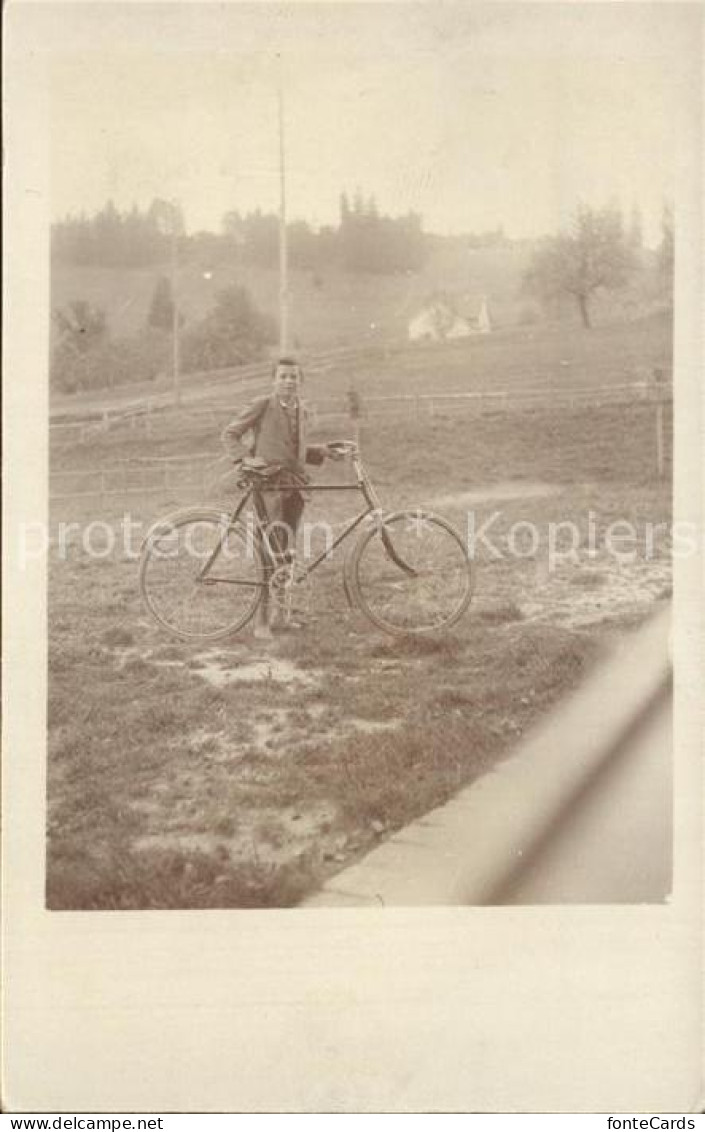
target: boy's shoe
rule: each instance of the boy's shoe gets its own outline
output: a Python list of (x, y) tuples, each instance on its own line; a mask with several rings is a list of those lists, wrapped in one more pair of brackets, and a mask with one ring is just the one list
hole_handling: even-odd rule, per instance
[(277, 627), (282, 631), (287, 632), (298, 632), (305, 629), (306, 625), (302, 622), (291, 619)]
[(272, 629), (280, 629), (286, 627), (287, 619), (283, 610), (275, 607), (271, 612), (269, 618), (269, 627)]
[(274, 640), (274, 635), (270, 626), (263, 624), (261, 625), (256, 625), (253, 630), (253, 635), (255, 639), (262, 641), (270, 641)]

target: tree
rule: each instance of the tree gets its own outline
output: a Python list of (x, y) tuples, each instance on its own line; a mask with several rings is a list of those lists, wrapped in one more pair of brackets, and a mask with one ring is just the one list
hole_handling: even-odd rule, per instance
[(230, 254), (234, 253), (239, 257), (243, 250), (246, 244), (245, 218), (236, 210), (231, 210), (222, 217), (222, 233)]
[(97, 261), (108, 266), (115, 266), (121, 263), (123, 259), (123, 233), (122, 218), (111, 199), (95, 217), (93, 223), (93, 236), (94, 248)]
[(51, 361), (51, 385), (65, 392), (74, 392), (80, 389), (92, 389), (151, 380), (168, 369), (170, 358), (170, 344), (168, 336), (146, 327), (136, 335), (119, 339), (101, 338), (90, 351), (80, 355), (67, 349), (65, 343), (59, 343), (53, 353)]
[(166, 331), (171, 331), (173, 326), (174, 306), (171, 283), (167, 276), (160, 276), (155, 285), (147, 320), (150, 327)]
[(63, 309), (56, 309), (53, 313), (53, 320), (57, 331), (58, 339), (52, 353), (51, 366), (51, 379), (53, 384), (67, 391), (91, 385), (94, 358), (109, 340), (106, 316), (101, 308), (94, 307), (85, 300), (77, 299), (72, 301)]
[(352, 207), (348, 203), (347, 193), (341, 196), (340, 225), (337, 236), (340, 262), (345, 269), (353, 272), (393, 273), (419, 269), (427, 255), (427, 245), (422, 229), (421, 217), (413, 213), (393, 218), (380, 213), (374, 195), (366, 199), (360, 189), (354, 193)]
[(71, 301), (64, 310), (56, 309), (53, 315), (60, 341), (76, 354), (85, 354), (107, 337), (107, 321), (104, 309), (93, 306), (85, 300), (76, 299)]
[(546, 239), (534, 254), (525, 281), (528, 288), (544, 299), (551, 299), (567, 293), (575, 298), (585, 328), (591, 328), (589, 305), (594, 295), (600, 289), (615, 290), (624, 286), (636, 265), (634, 252), (625, 235), (620, 210), (610, 206), (597, 211), (582, 205), (576, 213), (569, 232)]
[(201, 272), (212, 271), (218, 265), (222, 263), (231, 263), (234, 257), (233, 248), (228, 237), (208, 231), (198, 231), (188, 236), (182, 261), (187, 258), (190, 264)]
[(78, 217), (70, 215), (52, 225), (52, 255), (56, 260), (80, 266), (95, 265), (110, 267), (137, 267), (163, 260), (169, 252), (170, 235), (175, 223), (180, 243), (184, 243), (183, 218), (179, 208), (167, 201), (155, 200), (145, 213), (134, 204), (129, 212), (120, 213), (111, 200), (91, 218), (82, 213)]
[(173, 235), (180, 237), (184, 235), (185, 225), (183, 213), (179, 205), (175, 202), (156, 197), (150, 206), (147, 215), (148, 223), (157, 231), (169, 237)]
[(258, 311), (245, 288), (235, 285), (218, 292), (214, 306), (203, 319), (183, 337), (182, 354), (185, 370), (190, 371), (206, 370), (238, 364), (255, 359), (261, 354), (264, 346), (276, 340), (276, 328), (272, 319)]
[(307, 269), (313, 268), (318, 261), (318, 243), (316, 234), (306, 221), (294, 221), (287, 225), (287, 234), (289, 255), (292, 266)]

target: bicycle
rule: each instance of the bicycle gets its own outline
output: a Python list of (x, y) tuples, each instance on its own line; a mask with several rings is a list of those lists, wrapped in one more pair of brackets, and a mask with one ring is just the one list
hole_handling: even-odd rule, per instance
[(270, 467), (256, 457), (239, 460), (242, 495), (231, 513), (203, 507), (187, 508), (161, 519), (149, 530), (142, 548), (139, 577), (141, 594), (150, 613), (161, 626), (182, 639), (205, 642), (219, 640), (239, 632), (253, 619), (266, 591), (282, 607), (290, 610), (292, 594), (356, 529), (363, 527), (345, 560), (342, 579), (349, 604), (361, 610), (375, 626), (393, 635), (419, 635), (444, 630), (457, 622), (470, 605), (474, 584), (474, 567), (460, 534), (444, 518), (421, 509), (385, 512), (353, 441), (337, 441), (328, 446), (339, 454), (350, 458), (355, 474), (355, 483), (305, 484), (304, 492), (355, 491), (361, 494), (366, 505), (311, 562), (303, 566), (291, 552), (280, 551), (269, 536), (265, 497), (268, 492), (298, 489), (277, 487), (278, 466)]

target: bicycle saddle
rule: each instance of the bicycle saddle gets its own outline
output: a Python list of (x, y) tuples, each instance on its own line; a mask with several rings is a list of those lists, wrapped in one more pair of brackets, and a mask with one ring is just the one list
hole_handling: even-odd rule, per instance
[(264, 458), (255, 456), (242, 459), (241, 471), (248, 475), (266, 477), (276, 475), (282, 470), (280, 464), (274, 464), (267, 462)]

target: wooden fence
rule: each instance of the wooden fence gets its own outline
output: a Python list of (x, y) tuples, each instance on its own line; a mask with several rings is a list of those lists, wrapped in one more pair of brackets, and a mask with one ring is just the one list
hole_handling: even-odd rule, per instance
[[(80, 427), (85, 425), (87, 430), (98, 428), (106, 429), (127, 419), (147, 415), (175, 406), (175, 390), (171, 386), (156, 392), (144, 385), (136, 388), (146, 390), (143, 396), (124, 400), (118, 396), (113, 405), (97, 408), (101, 401), (108, 401), (112, 395), (110, 389), (104, 389), (90, 395), (60, 398), (51, 415), (51, 429), (73, 430), (73, 436), (80, 435)], [(183, 407), (205, 400), (217, 400), (221, 387), (226, 387), (231, 406), (234, 392), (250, 395), (269, 383), (271, 376), (271, 363), (263, 360), (250, 364), (184, 375), (188, 381), (180, 388), (179, 401)], [(388, 352), (386, 347), (378, 345), (364, 347), (336, 347), (302, 359), (306, 373), (313, 375), (325, 374), (337, 363), (352, 359), (385, 358)]]
[(183, 490), (198, 491), (204, 498), (213, 481), (225, 470), (216, 452), (182, 457), (150, 458), (126, 461), (110, 467), (64, 470), (52, 472), (50, 502), (54, 503), (93, 499), (101, 506), (110, 499), (162, 495), (166, 492)]
[[(655, 408), (657, 474), (662, 477), (665, 471), (664, 405), (673, 397), (670, 384), (661, 380), (561, 389), (542, 387), (508, 391), (385, 395), (364, 397), (362, 412), (365, 419), (400, 414), (414, 418), (431, 418), (448, 410), (479, 413), (518, 410), (549, 404), (551, 408), (562, 409), (587, 405), (653, 403)], [(198, 491), (204, 499), (226, 467), (217, 451), (176, 457), (153, 457), (131, 458), (111, 467), (57, 471), (52, 474), (51, 502), (93, 499), (101, 505), (111, 498), (158, 495), (174, 490)], [(194, 418), (210, 422), (216, 435), (232, 413), (232, 405), (212, 405), (164, 410), (140, 406), (140, 411), (127, 407), (119, 422), (129, 430), (141, 428), (146, 436), (152, 436), (161, 428), (172, 430), (180, 424), (193, 422)], [(355, 428), (358, 422), (351, 420), (348, 407), (343, 398), (317, 399), (311, 406), (314, 422), (338, 420)], [(59, 427), (94, 430), (83, 437), (115, 426), (118, 422), (112, 421), (73, 422)]]
[[(573, 388), (544, 385), (509, 390), (444, 393), (371, 395), (362, 398), (362, 414), (368, 417), (396, 415), (415, 418), (433, 417), (449, 410), (465, 413), (524, 410), (544, 404), (554, 407), (570, 408), (588, 404), (601, 405), (654, 399), (654, 383), (648, 380), (624, 383), (578, 386)], [(59, 445), (82, 443), (115, 429), (128, 434), (137, 431), (147, 437), (163, 435), (181, 422), (201, 421), (222, 428), (234, 411), (234, 400), (231, 393), (226, 402), (210, 401), (209, 405), (165, 406), (152, 398), (120, 407), (120, 411), (106, 410), (101, 416), (77, 421), (52, 421), (50, 425), (51, 441)], [(345, 397), (319, 397), (308, 403), (314, 420), (348, 419), (349, 411)], [(241, 391), (249, 398), (267, 390), (268, 385), (248, 383)], [(659, 391), (657, 400), (669, 399), (670, 387)]]

